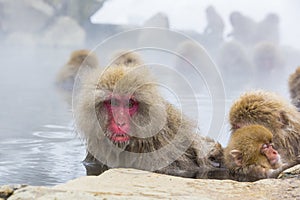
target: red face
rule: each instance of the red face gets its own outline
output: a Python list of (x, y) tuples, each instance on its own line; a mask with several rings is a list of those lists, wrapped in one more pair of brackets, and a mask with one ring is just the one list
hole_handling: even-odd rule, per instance
[(126, 142), (130, 140), (130, 136), (128, 134), (130, 131), (130, 118), (137, 112), (138, 108), (138, 101), (136, 101), (131, 95), (130, 97), (126, 96), (111, 96), (109, 99), (104, 102), (105, 107), (107, 110), (109, 118), (108, 125), (108, 130), (112, 133), (109, 137), (111, 141), (118, 142)]
[(270, 164), (273, 165), (274, 165), (280, 161), (280, 156), (276, 150), (274, 149), (273, 148), (272, 144), (268, 143), (267, 144), (263, 144), (261, 148), (261, 153), (266, 156), (269, 161)]

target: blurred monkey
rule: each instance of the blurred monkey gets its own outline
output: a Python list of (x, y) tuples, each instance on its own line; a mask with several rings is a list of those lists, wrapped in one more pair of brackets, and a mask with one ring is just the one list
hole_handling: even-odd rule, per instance
[(76, 76), (81, 66), (85, 67), (96, 68), (97, 68), (99, 64), (97, 56), (88, 50), (83, 49), (81, 50), (77, 50), (72, 52), (70, 56), (69, 60), (60, 70), (57, 75), (56, 79), (56, 83), (58, 87), (68, 91), (72, 91)]
[(292, 104), (296, 106), (299, 112), (300, 110), (300, 67), (298, 67), (295, 71), (295, 72), (290, 75), (289, 78), (289, 87), (290, 97), (292, 101)]

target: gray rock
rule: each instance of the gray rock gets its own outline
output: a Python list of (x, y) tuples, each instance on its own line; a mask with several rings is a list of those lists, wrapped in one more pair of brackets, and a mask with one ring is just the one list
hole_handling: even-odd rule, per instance
[(30, 186), (17, 190), (8, 200), (15, 200), (20, 199), (24, 200), (35, 199), (41, 200), (54, 199), (61, 199), (65, 200), (72, 199), (190, 199), (223, 200), (228, 199), (233, 200), (238, 199), (254, 200), (284, 199), (300, 199), (300, 179), (296, 178), (286, 179), (266, 179), (255, 182), (239, 182), (228, 180), (189, 179), (159, 174), (133, 169), (111, 169), (99, 176), (87, 176), (76, 179), (63, 184), (52, 187), (36, 187)]
[(297, 165), (286, 170), (279, 175), (278, 178), (283, 178), (281, 179), (288, 178), (298, 178), (296, 177), (300, 178), (300, 164)]
[(25, 185), (21, 185), (17, 184), (19, 185), (5, 185), (0, 187), (0, 200), (5, 199), (6, 199), (13, 194), (15, 190), (25, 187)]

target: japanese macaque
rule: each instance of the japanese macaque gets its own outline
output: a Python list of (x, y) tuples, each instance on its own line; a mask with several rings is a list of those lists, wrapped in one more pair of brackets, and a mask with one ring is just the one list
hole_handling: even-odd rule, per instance
[[(206, 50), (199, 43), (192, 41), (188, 40), (180, 43), (176, 51), (180, 56), (176, 57), (174, 65), (176, 70), (184, 77), (186, 77), (188, 81), (192, 86), (195, 85), (200, 88), (205, 88), (205, 80), (208, 84), (213, 82), (217, 79), (217, 75), (212, 68), (216, 66), (211, 66), (211, 61)], [(181, 87), (184, 91), (183, 83), (179, 84), (176, 81), (177, 87)]]
[(281, 156), (284, 163), (289, 163), (289, 161), (293, 161), (299, 155), (300, 147), (300, 116), (296, 108), (287, 101), (281, 97), (276, 94), (271, 92), (257, 91), (251, 91), (253, 92), (248, 92), (241, 96), (231, 107), (229, 117), (232, 130), (235, 131), (243, 127), (248, 125), (255, 124), (261, 125), (269, 129), (273, 134), (273, 142), (276, 148)]
[(298, 67), (295, 72), (290, 75), (289, 80), (289, 87), (290, 97), (292, 101), (292, 104), (296, 106), (298, 109), (299, 112), (300, 108), (300, 67)]
[(253, 70), (253, 66), (251, 64), (250, 58), (249, 58), (246, 50), (243, 45), (238, 42), (234, 40), (233, 40), (223, 44), (219, 49), (218, 55), (216, 60), (222, 74), (223, 80), (225, 84), (225, 86), (231, 89), (234, 88), (238, 88), (242, 89), (244, 85), (244, 87), (250, 82), (254, 72)]
[(100, 69), (92, 73), (86, 78), (77, 100), (75, 100), (75, 119), (78, 132), (82, 135), (86, 142), (88, 154), (84, 162), (89, 175), (97, 175), (110, 168), (123, 167), (127, 167), (153, 171), (161, 173), (186, 177), (195, 177), (198, 171), (202, 169), (211, 169), (218, 168), (221, 163), (215, 162), (223, 152), (220, 144), (209, 138), (201, 136), (198, 134), (196, 125), (180, 112), (177, 108), (165, 101), (159, 93), (156, 83), (147, 67), (133, 64), (131, 61), (129, 66), (123, 60), (120, 64), (114, 64), (101, 71)]
[(203, 42), (207, 45), (205, 46), (213, 46), (211, 45), (218, 46), (223, 42), (223, 37), (225, 25), (223, 20), (221, 16), (217, 13), (216, 9), (212, 6), (208, 6), (206, 9), (206, 13), (207, 25), (204, 30), (203, 35), (204, 39), (205, 37), (206, 42)]
[(280, 23), (279, 17), (277, 14), (273, 13), (269, 13), (262, 21), (257, 24), (256, 35), (256, 42), (258, 42), (267, 41), (275, 44), (279, 44), (279, 38), (280, 40), (279, 33), (279, 21)]
[(263, 42), (259, 43), (254, 47), (253, 60), (255, 66), (257, 71), (260, 72), (265, 72), (269, 73), (277, 69), (282, 69), (284, 65), (282, 55), (279, 49), (275, 44), (268, 42)]
[(269, 178), (277, 178), (282, 171), (299, 163), (300, 159), (294, 161), (288, 164), (283, 164), (280, 156), (273, 146), (272, 140), (273, 136), (269, 130), (263, 126), (259, 125), (249, 125), (238, 129), (232, 133), (230, 140), (227, 146), (224, 151), (225, 159), (225, 165), (229, 170), (229, 172), (233, 179), (240, 181), (255, 181), (260, 179)]
[(240, 42), (245, 45), (251, 45), (254, 43), (255, 39), (255, 34), (257, 24), (252, 18), (245, 16), (242, 13), (235, 11), (230, 14), (230, 21), (233, 29), (231, 33), (227, 36), (230, 36), (234, 38), (236, 40)]
[[(268, 42), (262, 42), (255, 45), (253, 55), (253, 62), (255, 74), (255, 81), (257, 84), (257, 88), (271, 89), (274, 90), (280, 91), (280, 86), (282, 86), (286, 84), (284, 79), (280, 77), (285, 76), (286, 72), (283, 56), (278, 46), (272, 43)], [(274, 87), (274, 86), (276, 82), (277, 88)]]
[(57, 75), (56, 82), (57, 86), (62, 89), (68, 91), (72, 91), (75, 79), (76, 76), (81, 66), (86, 67), (95, 68), (99, 65), (97, 56), (90, 51), (88, 50), (83, 49), (81, 50), (77, 50), (72, 52), (70, 56), (69, 60), (60, 70)]
[(132, 66), (137, 66), (142, 65), (144, 64), (142, 59), (138, 53), (132, 52), (121, 51), (116, 53), (115, 53), (112, 58), (111, 61), (114, 65), (124, 65), (129, 67)]

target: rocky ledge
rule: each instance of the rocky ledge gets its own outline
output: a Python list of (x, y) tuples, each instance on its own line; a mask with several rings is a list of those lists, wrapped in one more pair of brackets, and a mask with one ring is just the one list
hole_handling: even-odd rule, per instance
[(267, 179), (254, 182), (238, 182), (230, 180), (190, 179), (158, 174), (134, 169), (111, 169), (99, 176), (89, 176), (81, 177), (63, 184), (52, 187), (24, 186), (23, 185), (15, 186), (2, 186), (0, 189), (0, 198), (5, 199), (9, 196), (8, 200), (30, 200), (34, 199), (41, 200), (50, 200), (54, 199), (58, 200), (79, 199), (91, 200), (98, 199), (194, 199), (217, 200), (228, 199), (233, 200), (248, 199), (259, 200), (282, 199), (300, 199), (300, 180), (299, 176), (293, 173), (300, 169), (299, 167), (285, 173), (281, 179)]

